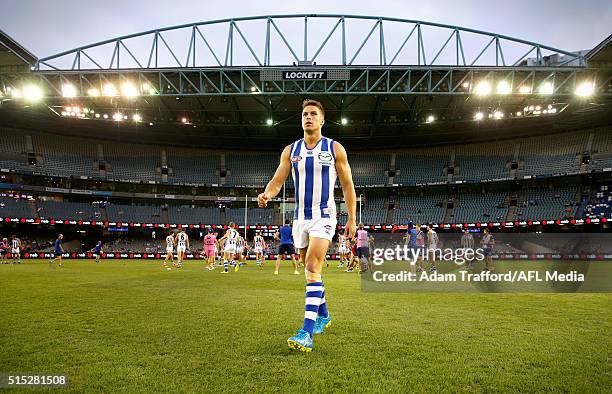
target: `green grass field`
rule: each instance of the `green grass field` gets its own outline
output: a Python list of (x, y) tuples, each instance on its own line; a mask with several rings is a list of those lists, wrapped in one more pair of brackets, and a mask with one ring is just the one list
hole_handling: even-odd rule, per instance
[(611, 360), (612, 296), (608, 294), (442, 294), (362, 293), (358, 275), (341, 272), (333, 262), (324, 274), (326, 296), (334, 324), (323, 334), (315, 337), (313, 353), (307, 354), (288, 349), (285, 340), (302, 325), (304, 296), (304, 276), (292, 275), (290, 267), (282, 267), (280, 276), (273, 276), (270, 262), (267, 268), (246, 267), (228, 275), (205, 271), (201, 262), (188, 262), (182, 270), (164, 271), (153, 261), (105, 261), (101, 262), (66, 260), (64, 268), (50, 267), (46, 261), (36, 260), (17, 265), (0, 265), (1, 316), (0, 321), (0, 372), (68, 373), (72, 392), (184, 392), (188, 391), (275, 392), (430, 392), (451, 391), (480, 392), (537, 391), (560, 392), (611, 392)]

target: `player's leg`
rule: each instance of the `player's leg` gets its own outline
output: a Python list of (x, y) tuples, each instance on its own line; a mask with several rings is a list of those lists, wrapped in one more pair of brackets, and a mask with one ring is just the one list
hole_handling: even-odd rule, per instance
[[(281, 261), (281, 255), (284, 251), (283, 245), (279, 246), (279, 252), (277, 256), (277, 259), (275, 267), (274, 275), (278, 275)], [(287, 258), (285, 257), (287, 256), (283, 256), (283, 259)]]
[(327, 307), (325, 300), (325, 291), (322, 279), (322, 269), (325, 255), (327, 251), (330, 241), (324, 238), (310, 237), (309, 242), (304, 258), (306, 278), (306, 291), (305, 314), (302, 330), (306, 331), (312, 336), (315, 329), (315, 325), (318, 316), (329, 318)]
[(294, 269), (294, 273), (295, 275), (299, 275), (298, 268), (298, 263), (299, 259), (296, 260), (295, 250), (293, 250), (291, 254), (292, 264), (292, 265)]

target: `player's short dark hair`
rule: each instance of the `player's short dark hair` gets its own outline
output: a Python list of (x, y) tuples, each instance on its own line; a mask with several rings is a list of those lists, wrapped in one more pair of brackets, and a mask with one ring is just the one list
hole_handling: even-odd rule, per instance
[(291, 224), (290, 223), (290, 219), (286, 219), (285, 221), (285, 225)]
[(305, 99), (302, 104), (302, 109), (303, 109), (307, 106), (314, 106), (318, 108), (320, 110), (323, 117), (325, 116), (325, 111), (323, 105), (318, 101), (311, 99)]

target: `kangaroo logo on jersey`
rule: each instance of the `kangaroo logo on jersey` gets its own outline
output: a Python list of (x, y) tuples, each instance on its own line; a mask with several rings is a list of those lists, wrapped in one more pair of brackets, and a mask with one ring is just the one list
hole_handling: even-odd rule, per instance
[(322, 162), (326, 163), (330, 163), (332, 160), (332, 156), (330, 153), (326, 152), (320, 152), (318, 156), (318, 159)]
[(292, 163), (296, 163), (302, 160), (302, 157), (300, 156), (293, 156), (291, 160)]

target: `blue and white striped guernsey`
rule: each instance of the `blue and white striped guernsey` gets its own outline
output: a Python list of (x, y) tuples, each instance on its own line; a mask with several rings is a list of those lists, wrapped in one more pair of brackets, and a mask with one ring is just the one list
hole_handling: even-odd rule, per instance
[(295, 220), (306, 220), (324, 218), (336, 219), (336, 210), (334, 196), (334, 187), (337, 177), (335, 165), (335, 156), (333, 148), (333, 140), (323, 136), (310, 150), (307, 146), (304, 139), (298, 140), (292, 144), (290, 158), (292, 165), (292, 172), (295, 188), (296, 201)]

